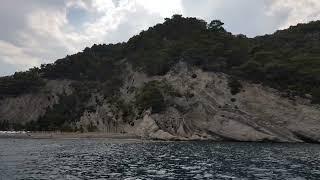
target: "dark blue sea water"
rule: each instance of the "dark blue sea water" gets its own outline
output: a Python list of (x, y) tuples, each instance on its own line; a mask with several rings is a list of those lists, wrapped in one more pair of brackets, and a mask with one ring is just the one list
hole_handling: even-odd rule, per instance
[(202, 142), (141, 142), (125, 140), (91, 139), (64, 140), (60, 139), (55, 140), (17, 139), (0, 139), (0, 179), (8, 180), (13, 179), (320, 179), (320, 145), (310, 144), (276, 144), (254, 143), (224, 143)]

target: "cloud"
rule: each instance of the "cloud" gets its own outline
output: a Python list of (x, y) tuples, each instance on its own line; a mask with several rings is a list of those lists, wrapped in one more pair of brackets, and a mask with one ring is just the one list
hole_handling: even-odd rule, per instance
[(8, 67), (12, 70), (14, 66), (16, 70), (23, 70), (30, 67), (39, 66), (40, 64), (40, 60), (30, 55), (22, 48), (16, 46), (7, 42), (3, 41), (0, 40), (0, 50), (1, 48), (0, 55), (0, 60), (1, 70), (0, 75), (4, 75), (6, 74), (2, 72), (9, 69), (7, 69)]
[(286, 14), (286, 20), (281, 23), (279, 27), (280, 28), (282, 29), (287, 28), (292, 25), (295, 25), (299, 23), (303, 23), (308, 22), (314, 20), (319, 20), (320, 18), (320, 1), (318, 0), (305, 0), (301, 1), (297, 0), (270, 0), (266, 2), (269, 3), (269, 8), (267, 12), (266, 13), (271, 16), (276, 16), (274, 17), (280, 16), (284, 14)]
[[(67, 2), (65, 8), (55, 9), (38, 9), (29, 14), (27, 20), (27, 31), (20, 32), (20, 36), (24, 38), (24, 42), (32, 42), (31, 44), (25, 45), (33, 48), (42, 50), (44, 52), (48, 49), (52, 49), (56, 50), (63, 46), (66, 50), (62, 53), (74, 53), (83, 49), (95, 43), (114, 43), (128, 40), (129, 38), (143, 29), (155, 24), (163, 19), (160, 12), (149, 11), (143, 3), (139, 0), (135, 1), (122, 0), (118, 1), (117, 5), (111, 0), (94, 0), (89, 3), (85, 3), (82, 1), (75, 1)], [(77, 17), (73, 18), (68, 18), (68, 12), (74, 8), (79, 8), (86, 11), (89, 20), (81, 23), (75, 26), (73, 23)], [(51, 43), (46, 43), (45, 41), (49, 41)]]
[(195, 4), (195, 1), (191, 0), (184, 0), (183, 3), (184, 13), (189, 16), (193, 16), (203, 18), (208, 22), (212, 20), (217, 19), (222, 20), (225, 24), (226, 29), (231, 32), (237, 34), (244, 34), (253, 37), (257, 35), (260, 35), (274, 32), (282, 21), (283, 21), (283, 17), (275, 16), (271, 16), (265, 13), (268, 9), (268, 5), (267, 0), (207, 0), (198, 0)]
[(159, 1), (143, 0), (137, 0), (137, 3), (141, 5), (146, 9), (153, 13), (159, 14), (162, 17), (170, 17), (174, 14), (181, 14), (183, 13), (182, 8), (183, 4), (182, 0), (163, 0)]

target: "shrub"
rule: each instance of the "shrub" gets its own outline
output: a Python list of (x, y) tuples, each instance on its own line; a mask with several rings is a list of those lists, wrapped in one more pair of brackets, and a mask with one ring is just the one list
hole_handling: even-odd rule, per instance
[(88, 132), (94, 132), (98, 130), (97, 126), (95, 126), (91, 121), (90, 123), (87, 127)]
[(152, 108), (152, 112), (156, 113), (160, 112), (164, 110), (166, 106), (165, 107), (165, 102), (164, 97), (162, 93), (159, 89), (159, 84), (158, 86), (157, 82), (148, 82), (150, 83), (146, 83), (138, 92), (135, 97), (136, 100), (135, 103), (138, 107), (140, 111), (147, 110), (145, 109)]
[(4, 131), (9, 130), (10, 126), (9, 127), (9, 122), (6, 120), (2, 120), (4, 121), (0, 121), (0, 131)]
[(316, 103), (316, 104), (320, 103), (320, 88), (319, 87), (317, 88), (313, 88), (312, 93), (312, 103)]
[(243, 87), (242, 85), (237, 79), (231, 78), (230, 80), (229, 78), (228, 86), (230, 87), (230, 91), (232, 95), (235, 95), (239, 93)]
[(30, 70), (26, 72), (16, 72), (13, 76), (1, 77), (0, 80), (0, 97), (13, 96), (17, 96), (22, 94), (27, 93), (35, 92), (40, 89), (40, 87), (44, 86), (45, 84), (43, 80), (39, 75), (37, 71), (33, 69)]

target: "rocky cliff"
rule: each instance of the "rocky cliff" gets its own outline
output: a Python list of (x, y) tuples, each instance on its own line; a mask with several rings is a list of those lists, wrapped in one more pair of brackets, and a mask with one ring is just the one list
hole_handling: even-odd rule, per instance
[[(240, 92), (233, 95), (229, 86), (230, 76), (222, 73), (205, 72), (197, 67), (193, 67), (181, 62), (176, 65), (166, 74), (162, 76), (147, 77), (145, 74), (133, 71), (131, 67), (127, 65), (125, 82), (121, 88), (119, 98), (128, 103), (133, 102), (137, 91), (148, 82), (164, 82), (171, 86), (176, 95), (167, 96), (166, 107), (162, 112), (152, 113), (151, 107), (143, 110), (141, 114), (136, 113), (130, 122), (126, 122), (123, 118), (123, 110), (106, 100), (98, 93), (92, 93), (91, 98), (87, 103), (97, 108), (94, 112), (84, 111), (80, 119), (75, 126), (82, 127), (86, 132), (91, 126), (95, 127), (95, 131), (115, 133), (130, 133), (146, 138), (166, 140), (179, 140), (252, 141), (297, 142), (320, 142), (320, 108), (316, 105), (312, 105), (309, 100), (298, 97), (292, 98), (285, 97), (277, 90), (241, 80), (242, 87)], [(65, 93), (72, 94), (69, 81), (48, 81), (45, 90), (32, 94), (28, 94), (13, 98), (8, 98), (1, 101), (0, 116), (14, 122), (27, 122), (42, 116), (50, 106), (59, 102), (59, 94)], [(134, 111), (138, 112), (137, 107), (133, 107)], [(136, 89), (131, 91), (128, 89)]]

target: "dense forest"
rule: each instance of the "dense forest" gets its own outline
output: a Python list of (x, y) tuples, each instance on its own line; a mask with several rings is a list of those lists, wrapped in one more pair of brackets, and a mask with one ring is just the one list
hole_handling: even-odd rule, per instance
[[(135, 70), (144, 72), (150, 76), (166, 74), (175, 63), (182, 61), (190, 65), (199, 67), (206, 71), (223, 72), (233, 76), (233, 80), (229, 85), (235, 88), (233, 93), (237, 93), (238, 89), (237, 79), (244, 79), (275, 88), (286, 93), (290, 96), (312, 97), (312, 103), (320, 103), (320, 21), (293, 26), (285, 30), (278, 31), (273, 34), (248, 39), (245, 35), (234, 35), (223, 28), (224, 23), (218, 20), (214, 20), (209, 23), (197, 18), (186, 18), (179, 15), (175, 15), (170, 18), (166, 18), (164, 23), (153, 26), (130, 39), (126, 43), (94, 45), (90, 48), (86, 48), (81, 52), (58, 60), (51, 64), (45, 64), (38, 68), (33, 68), (25, 72), (18, 72), (11, 76), (0, 78), (0, 98), (12, 97), (27, 93), (35, 92), (43, 87), (45, 79), (68, 79), (80, 82), (74, 85), (80, 94), (74, 95), (83, 98), (89, 98), (84, 95), (93, 89), (101, 89), (108, 98), (116, 96), (119, 88), (122, 84), (121, 73), (124, 61), (130, 63)], [(71, 97), (64, 97), (66, 102), (55, 106), (49, 113), (62, 115), (54, 118), (62, 120), (50, 125), (50, 129), (54, 129), (62, 125), (66, 116), (73, 121), (78, 118), (84, 108), (79, 101)], [(147, 95), (156, 100), (149, 103), (149, 98), (137, 95), (137, 100), (143, 108), (144, 104), (163, 103), (159, 89), (154, 87), (160, 84), (154, 83), (145, 87), (142, 91), (147, 91)], [(77, 112), (64, 112), (64, 106), (77, 107)], [(38, 121), (48, 121), (49, 117), (42, 117)], [(160, 111), (162, 107), (160, 106), (155, 110)], [(45, 122), (44, 127), (49, 127)]]

